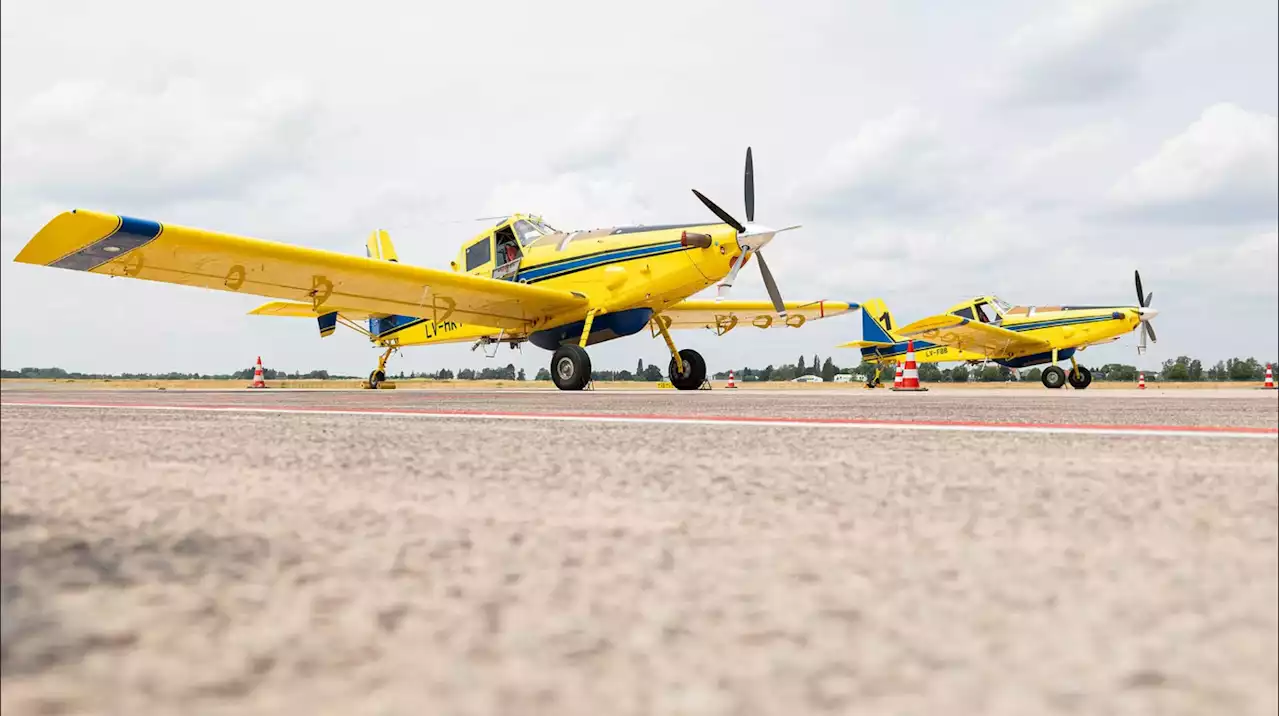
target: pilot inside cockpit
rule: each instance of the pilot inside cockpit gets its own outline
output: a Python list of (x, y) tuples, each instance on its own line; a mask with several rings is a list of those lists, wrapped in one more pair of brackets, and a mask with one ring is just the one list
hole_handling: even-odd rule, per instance
[(518, 243), (510, 227), (503, 227), (496, 232), (495, 236), (496, 242), (497, 264), (501, 266), (516, 260), (520, 254)]
[(975, 309), (979, 320), (983, 323), (990, 324), (994, 324), (1000, 322), (1000, 316), (991, 304), (984, 301), (975, 304)]

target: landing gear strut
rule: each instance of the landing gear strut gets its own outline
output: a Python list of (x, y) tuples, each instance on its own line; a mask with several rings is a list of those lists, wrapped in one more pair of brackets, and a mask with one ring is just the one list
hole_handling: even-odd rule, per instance
[(674, 343), (669, 334), (667, 326), (662, 316), (657, 316), (653, 320), (666, 343), (672, 356), (668, 369), (668, 378), (674, 388), (681, 390), (696, 390), (702, 387), (706, 379), (706, 368), (705, 361), (699, 353), (691, 349), (677, 350)]
[(380, 385), (386, 381), (385, 369), (387, 360), (395, 350), (395, 346), (387, 348), (380, 358), (378, 363), (378, 367), (370, 373), (367, 383), (368, 389), (377, 389)]

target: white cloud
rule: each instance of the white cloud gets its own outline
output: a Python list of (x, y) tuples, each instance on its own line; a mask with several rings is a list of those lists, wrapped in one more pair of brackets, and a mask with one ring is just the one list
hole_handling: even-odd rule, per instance
[(1248, 297), (1268, 300), (1274, 308), (1278, 293), (1278, 261), (1280, 257), (1280, 241), (1277, 231), (1273, 230), (1237, 237), (1226, 237), (1200, 249), (1163, 256), (1156, 266), (1170, 279), (1178, 281), (1190, 295)]
[(1008, 39), (1004, 70), (998, 80), (998, 90), (1009, 104), (1050, 105), (1075, 103), (1116, 96), (1139, 82), (1143, 61), (1169, 36), (1176, 25), (1182, 0), (1071, 0), (1019, 29)]
[(825, 214), (864, 218), (881, 217), (932, 211), (957, 201), (971, 157), (962, 147), (944, 138), (940, 121), (914, 108), (904, 108), (862, 124), (850, 138), (835, 144), (816, 165), (809, 176), (794, 191), (802, 203)]
[(630, 112), (617, 113), (595, 110), (588, 113), (565, 133), (562, 145), (552, 159), (551, 164), (554, 170), (562, 172), (587, 171), (595, 169), (609, 169), (625, 159), (632, 143), (632, 134), (636, 121), (635, 114)]
[(116, 203), (138, 199), (156, 203), (183, 198), (243, 196), (266, 177), (300, 169), (306, 160), (316, 112), (311, 96), (294, 83), (262, 83), (225, 90), (189, 77), (177, 76), (161, 81), (135, 85), (97, 80), (64, 80), (11, 107), (7, 102), (2, 136), (4, 191), (40, 198), (56, 198), (83, 206), (85, 202)]
[(1165, 217), (1178, 220), (1219, 221), (1241, 221), (1275, 219), (1277, 207), (1277, 118), (1273, 115), (1250, 112), (1230, 103), (1218, 103), (1209, 107), (1182, 133), (1164, 142), (1156, 154), (1134, 168), (1114, 185), (1110, 196), (1118, 209), (1147, 216)]

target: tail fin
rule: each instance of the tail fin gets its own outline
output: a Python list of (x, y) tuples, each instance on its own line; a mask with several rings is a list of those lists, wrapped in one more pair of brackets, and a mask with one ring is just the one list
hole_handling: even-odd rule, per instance
[(896, 332), (897, 325), (883, 299), (876, 298), (862, 303), (863, 323), (863, 341), (881, 343), (896, 343), (904, 340)]
[(387, 231), (379, 229), (372, 232), (367, 241), (366, 246), (366, 250), (367, 256), (371, 258), (393, 262), (398, 262), (398, 258), (393, 244)]
[[(392, 262), (398, 262), (398, 257), (396, 251), (387, 231), (379, 229), (372, 232), (366, 242), (366, 252), (367, 256), (376, 260), (382, 260)], [(381, 323), (383, 319), (379, 317), (370, 317), (367, 322), (369, 332), (376, 337), (382, 330)], [(321, 328), (322, 336), (325, 335), (324, 317), (321, 317)], [(396, 316), (390, 319), (396, 321)]]

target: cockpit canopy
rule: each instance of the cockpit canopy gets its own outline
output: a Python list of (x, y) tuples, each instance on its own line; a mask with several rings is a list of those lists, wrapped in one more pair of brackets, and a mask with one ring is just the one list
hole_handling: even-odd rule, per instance
[(552, 228), (540, 219), (533, 217), (520, 218), (513, 222), (512, 227), (522, 246), (528, 246), (543, 237), (561, 234), (559, 230)]
[(953, 306), (949, 313), (972, 320), (977, 320), (983, 323), (996, 324), (1002, 321), (1004, 317), (1013, 307), (1009, 304), (996, 296), (992, 295), (973, 299), (967, 302)]

